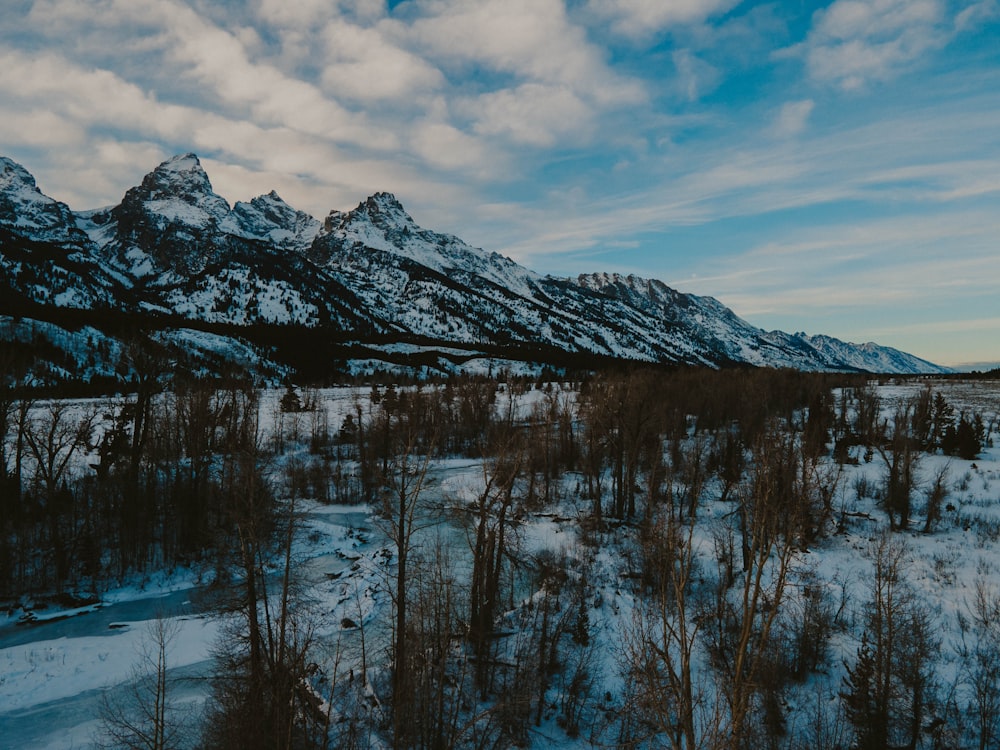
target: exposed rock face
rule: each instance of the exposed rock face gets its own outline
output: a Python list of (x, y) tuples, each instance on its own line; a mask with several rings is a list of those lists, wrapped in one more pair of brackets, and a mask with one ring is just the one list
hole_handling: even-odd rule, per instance
[(471, 247), (459, 238), (421, 228), (392, 193), (377, 192), (348, 212), (332, 211), (323, 222), (291, 207), (274, 192), (232, 206), (215, 192), (197, 156), (186, 153), (161, 163), (115, 207), (76, 214), (39, 191), (32, 176), (17, 163), (0, 157), (0, 282), (13, 293), (40, 303), (66, 307), (113, 307), (141, 317), (151, 311), (169, 312), (192, 321), (243, 326), (261, 323), (332, 327), (357, 339), (405, 337), (441, 347), (455, 345), (516, 351), (516, 357), (531, 358), (536, 352), (563, 352), (641, 361), (719, 366), (746, 364), (816, 370), (866, 370), (884, 372), (940, 372), (946, 369), (876, 344), (854, 345), (826, 337), (758, 330), (713, 298), (684, 294), (656, 280), (605, 273), (582, 275), (573, 280), (542, 277), (499, 254)]
[(38, 189), (35, 179), (23, 166), (6, 157), (0, 157), (0, 226), (5, 226), (16, 232), (40, 241), (63, 245), (84, 246), (88, 244), (86, 235), (77, 228), (75, 216), (68, 206), (45, 195)]

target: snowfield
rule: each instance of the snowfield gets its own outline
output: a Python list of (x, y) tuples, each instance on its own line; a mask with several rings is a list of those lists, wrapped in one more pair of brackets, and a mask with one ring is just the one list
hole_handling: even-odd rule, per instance
[[(161, 615), (177, 625), (167, 658), (180, 702), (194, 711), (205, 697), (214, 643), (225, 633), (226, 614), (205, 608), (199, 596), (211, 587), (212, 571), (179, 569), (128, 582), (101, 593), (99, 603), (63, 610), (33, 610), (30, 600), (0, 618), (0, 749), (88, 747), (99, 727), (96, 713), (102, 693), (122, 690), (148, 641), (150, 624)], [(985, 449), (973, 460), (924, 454), (918, 464), (914, 510), (909, 530), (893, 532), (892, 538), (904, 546), (905, 580), (932, 626), (934, 682), (942, 701), (933, 717), (951, 711), (960, 718), (971, 697), (962, 651), (974, 645), (969, 623), (978, 585), (1000, 596), (1000, 386), (996, 382), (934, 382), (958, 411), (980, 411), (992, 426)], [(619, 524), (602, 531), (581, 530), (592, 503), (581, 496), (581, 474), (564, 474), (548, 507), (531, 509), (516, 521), (518, 553), (522, 558), (568, 560), (568, 575), (585, 585), (589, 644), (576, 658), (586, 658), (589, 696), (581, 708), (576, 736), (566, 733), (561, 710), (569, 683), (554, 676), (540, 724), (531, 726), (530, 743), (535, 748), (605, 747), (617, 744), (617, 722), (630, 711), (624, 670), (627, 636), (645, 602), (635, 579), (635, 525)], [(838, 735), (847, 741), (847, 726), (833, 726), (850, 665), (857, 658), (866, 603), (872, 598), (873, 552), (889, 526), (877, 496), (887, 468), (881, 458), (856, 445), (842, 468), (826, 457), (823, 467), (838, 477), (832, 526), (814, 543), (797, 551), (791, 564), (789, 606), (803, 605), (818, 589), (832, 616), (823, 665), (782, 692), (785, 747), (807, 747)], [(336, 505), (298, 497), (295, 504), (301, 520), (292, 552), (316, 613), (321, 641), (341, 658), (336, 675), (360, 675), (362, 633), (369, 655), (387, 647), (392, 615), (391, 581), (395, 560), (381, 521), (370, 506)], [(458, 581), (467, 573), (470, 540), (460, 514), (482, 491), (485, 477), (480, 459), (450, 457), (430, 463), (425, 498), (433, 508), (422, 527), (421, 546), (443, 538), (452, 554)], [(265, 391), (260, 410), (265, 443), (283, 435), (285, 443), (272, 469), (277, 477), (293, 461), (308, 461), (309, 413), (283, 414), (278, 406), (284, 390)], [(734, 504), (722, 501), (714, 476), (703, 491), (693, 544), (698, 580), (708, 580), (718, 568), (718, 539), (731, 522)], [(323, 389), (311, 394), (334, 430), (368, 401), (370, 387)], [(945, 511), (931, 533), (922, 533), (926, 493), (934, 477), (947, 470)], [(517, 634), (532, 599), (541, 608), (539, 594), (521, 583), (500, 619)], [(494, 407), (524, 421), (547, 396), (537, 388), (510, 399), (502, 392)], [(927, 383), (923, 381), (879, 385), (882, 412), (887, 418), (899, 401), (916, 395)], [(709, 659), (699, 651), (699, 681), (711, 682)], [(78, 400), (72, 409), (106, 408), (106, 402)], [(575, 390), (560, 393), (570, 405), (577, 403)], [(83, 472), (93, 456), (81, 458), (78, 470)], [(919, 747), (932, 747), (930, 734)]]

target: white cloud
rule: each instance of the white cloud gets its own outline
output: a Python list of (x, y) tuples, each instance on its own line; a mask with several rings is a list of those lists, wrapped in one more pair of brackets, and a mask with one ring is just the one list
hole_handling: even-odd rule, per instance
[(477, 139), (471, 137), (460, 130), (444, 122), (428, 121), (415, 125), (411, 135), (411, 144), (415, 152), (433, 167), (440, 169), (458, 169), (473, 172), (490, 172), (495, 164), (494, 160), (486, 161), (484, 149)]
[(515, 143), (538, 147), (553, 146), (560, 139), (566, 137), (573, 139), (575, 135), (586, 129), (592, 118), (592, 110), (571, 90), (561, 87), (529, 83), (513, 89), (506, 89), (485, 94), (463, 104), (463, 110), (475, 120), (474, 132), (487, 136), (501, 136)]
[(944, 5), (938, 0), (837, 0), (828, 7), (814, 13), (812, 30), (802, 48), (810, 74), (815, 80), (849, 90), (862, 88), (872, 82), (883, 82), (891, 79), (907, 68), (919, 63), (926, 54), (945, 45), (950, 37)]
[(589, 0), (586, 8), (598, 18), (611, 23), (612, 30), (621, 35), (638, 40), (646, 39), (665, 29), (675, 26), (701, 23), (712, 17), (726, 12), (739, 4), (740, 0)]
[(428, 56), (461, 65), (484, 65), (496, 72), (517, 75), (522, 81), (537, 82), (568, 87), (581, 97), (606, 106), (621, 106), (644, 101), (644, 87), (636, 81), (616, 74), (604, 61), (602, 50), (590, 43), (583, 28), (573, 24), (567, 16), (561, 0), (419, 0), (415, 3), (425, 12), (414, 22), (408, 32), (412, 39), (423, 48)]
[(695, 101), (712, 90), (716, 85), (720, 77), (718, 70), (686, 49), (682, 49), (672, 52), (672, 58), (677, 74), (677, 85), (682, 95), (690, 101)]
[(973, 3), (958, 13), (955, 20), (955, 26), (958, 31), (974, 30), (978, 24), (990, 21), (1000, 16), (1000, 3), (995, 0), (980, 0), (982, 1)]
[(797, 135), (803, 131), (814, 108), (815, 102), (809, 99), (787, 102), (781, 106), (776, 118), (773, 130), (776, 135), (784, 137)]
[(419, 57), (395, 45), (382, 34), (379, 28), (367, 28), (339, 19), (329, 23), (322, 31), (327, 49), (322, 81), (327, 91), (361, 101), (378, 100), (395, 100), (404, 102), (409, 98), (440, 89), (444, 84), (444, 77), (438, 69)]

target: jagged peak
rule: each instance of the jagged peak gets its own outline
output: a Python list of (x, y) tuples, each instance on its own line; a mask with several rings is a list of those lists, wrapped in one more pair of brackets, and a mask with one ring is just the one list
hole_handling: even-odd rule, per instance
[(384, 191), (380, 191), (375, 193), (367, 199), (367, 204), (387, 208), (391, 208), (399, 210), (404, 210), (401, 203), (393, 193)]
[(35, 179), (29, 171), (19, 163), (8, 157), (0, 156), (0, 189), (8, 189), (11, 187), (26, 187), (38, 191)]
[(75, 218), (67, 205), (45, 194), (37, 186), (34, 176), (23, 166), (9, 157), (0, 156), (0, 222), (6, 226), (15, 226), (37, 239), (41, 239), (62, 244), (72, 244), (78, 246), (86, 242), (86, 236), (76, 226)]
[(193, 152), (189, 152), (184, 154), (179, 154), (169, 158), (160, 164), (156, 170), (166, 171), (185, 172), (200, 170), (204, 171), (197, 155)]
[(234, 206), (234, 210), (238, 210), (241, 206), (245, 206), (249, 205), (259, 209), (268, 210), (276, 208), (289, 211), (294, 211), (296, 210), (280, 197), (280, 196), (274, 189), (269, 192), (252, 198), (249, 202), (237, 201)]
[[(230, 210), (229, 202), (214, 192), (210, 180), (199, 159), (193, 152), (174, 156), (160, 164), (144, 177), (140, 185), (127, 191), (121, 207), (129, 212), (141, 206), (152, 213), (166, 216), (169, 221), (203, 227), (211, 216), (216, 221), (222, 221)], [(193, 208), (194, 214), (184, 207), (184, 203)]]
[(160, 193), (179, 194), (208, 194), (216, 197), (207, 174), (202, 166), (198, 157), (193, 152), (175, 156), (163, 162), (145, 177), (141, 186), (151, 193), (151, 197), (159, 197)]
[(403, 220), (407, 223), (412, 224), (413, 220), (406, 211), (395, 195), (389, 192), (378, 192), (368, 197), (355, 211), (362, 211), (374, 219), (379, 216), (392, 217)]
[(278, 245), (285, 247), (291, 245), (303, 250), (309, 244), (320, 229), (320, 222), (310, 215), (291, 206), (280, 197), (276, 191), (272, 190), (268, 194), (256, 196), (249, 202), (238, 201), (235, 205), (231, 213), (219, 226), (224, 230), (244, 237), (257, 238), (266, 238)]
[(625, 275), (615, 272), (597, 272), (586, 274), (579, 274), (577, 284), (599, 290), (611, 286), (621, 286), (638, 293), (649, 295), (654, 292), (659, 295), (668, 294), (677, 296), (677, 292), (660, 280), (647, 278), (632, 274)]

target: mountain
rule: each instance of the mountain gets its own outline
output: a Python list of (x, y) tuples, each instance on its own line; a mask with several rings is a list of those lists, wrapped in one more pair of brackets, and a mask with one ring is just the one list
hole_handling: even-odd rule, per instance
[(196, 154), (185, 154), (168, 159), (144, 178), (141, 184), (128, 190), (119, 206), (78, 215), (78, 223), (97, 247), (98, 258), (135, 288), (144, 308), (204, 322), (238, 325), (258, 324), (337, 325), (345, 328), (370, 327), (372, 321), (357, 313), (358, 301), (336, 279), (311, 265), (303, 254), (320, 228), (319, 221), (289, 206), (274, 192), (231, 207), (224, 198), (216, 194)]
[(128, 292), (121, 280), (98, 261), (95, 244), (78, 228), (76, 217), (67, 205), (45, 195), (38, 189), (34, 177), (20, 165), (5, 157), (0, 157), (0, 293), (9, 304), (18, 301), (26, 303), (85, 309), (107, 307), (128, 301)]
[[(932, 373), (946, 370), (902, 352), (873, 344), (853, 345), (829, 337), (758, 330), (713, 298), (684, 294), (658, 281), (614, 274), (587, 274), (571, 280), (538, 275), (497, 253), (472, 247), (457, 237), (421, 228), (391, 193), (376, 193), (348, 211), (333, 210), (322, 222), (287, 204), (275, 192), (231, 205), (215, 192), (196, 154), (181, 154), (161, 163), (113, 207), (77, 212), (40, 192), (29, 172), (9, 159), (0, 158), (0, 314), (43, 319), (50, 325), (67, 325), (69, 308), (80, 312), (72, 320), (110, 338), (107, 358), (123, 350), (122, 331), (137, 328), (156, 331), (161, 343), (177, 340), (176, 351), (212, 336), (239, 342), (234, 351), (258, 351), (259, 369), (279, 373), (283, 367), (328, 372), (357, 359), (449, 371), (474, 366), (485, 359), (588, 366), (606, 359), (717, 367), (741, 365), (895, 373)], [(214, 339), (207, 346), (212, 352), (227, 348)]]

